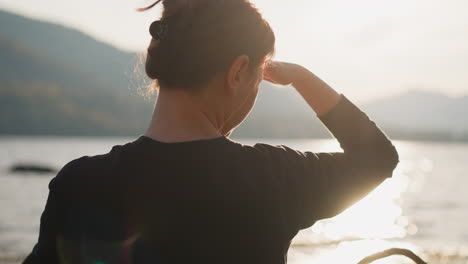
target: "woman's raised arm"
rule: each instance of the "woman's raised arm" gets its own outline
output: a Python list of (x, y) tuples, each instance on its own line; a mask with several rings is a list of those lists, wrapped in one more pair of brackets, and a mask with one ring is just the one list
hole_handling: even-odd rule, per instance
[(342, 94), (338, 93), (308, 70), (296, 64), (277, 62), (270, 62), (265, 69), (264, 76), (265, 80), (282, 85), (293, 85), (316, 113), (316, 115), (338, 141), (344, 152), (317, 153), (309, 151), (303, 152), (292, 149), (286, 146), (273, 146), (258, 144), (256, 147), (268, 153), (268, 163), (275, 167), (274, 171), (278, 176), (280, 195), (284, 200), (285, 210), (292, 225), (300, 229), (310, 227), (315, 221), (325, 218), (333, 217), (366, 195), (392, 174), (399, 161), (399, 157), (395, 147), (381, 129), (362, 111)]

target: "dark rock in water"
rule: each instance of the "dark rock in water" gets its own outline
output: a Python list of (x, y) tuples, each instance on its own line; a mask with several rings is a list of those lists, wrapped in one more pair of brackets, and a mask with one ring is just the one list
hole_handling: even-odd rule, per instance
[(47, 174), (56, 173), (57, 171), (56, 169), (51, 167), (34, 164), (15, 164), (17, 165), (13, 165), (10, 169), (10, 172), (15, 173), (30, 173)]

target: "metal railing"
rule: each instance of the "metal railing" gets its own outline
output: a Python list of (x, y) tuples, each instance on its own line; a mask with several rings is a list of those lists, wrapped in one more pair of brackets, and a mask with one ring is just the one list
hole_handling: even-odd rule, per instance
[(360, 264), (368, 264), (377, 260), (378, 260), (391, 256), (398, 255), (405, 256), (409, 258), (417, 264), (426, 264), (428, 263), (424, 261), (418, 256), (413, 252), (411, 250), (399, 248), (391, 248), (371, 255), (366, 257), (357, 263)]

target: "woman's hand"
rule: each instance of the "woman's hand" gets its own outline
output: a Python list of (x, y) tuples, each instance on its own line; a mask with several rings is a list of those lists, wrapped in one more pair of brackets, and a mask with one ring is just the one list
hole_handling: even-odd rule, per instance
[(292, 85), (298, 80), (300, 76), (305, 74), (305, 68), (297, 64), (269, 60), (266, 63), (264, 71), (264, 80), (277, 84), (286, 86), (288, 85)]
[(329, 112), (339, 101), (341, 96), (331, 87), (307, 69), (299, 65), (290, 63), (273, 61), (267, 61), (264, 70), (264, 79), (270, 82), (281, 85), (292, 85), (301, 95), (316, 113), (319, 116)]

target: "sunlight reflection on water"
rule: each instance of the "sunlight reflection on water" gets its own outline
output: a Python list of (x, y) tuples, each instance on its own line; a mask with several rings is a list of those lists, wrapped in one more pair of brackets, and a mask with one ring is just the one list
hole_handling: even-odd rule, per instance
[[(403, 247), (418, 251), (416, 247), (410, 243), (392, 242), (392, 239), (400, 239), (417, 232), (417, 228), (403, 213), (401, 195), (409, 188), (409, 178), (406, 172), (419, 165), (425, 173), (432, 169), (432, 164), (430, 160), (425, 160), (420, 164), (415, 164), (411, 161), (402, 159), (393, 173), (392, 178), (387, 179), (377, 188), (367, 196), (337, 216), (329, 219), (321, 220), (308, 229), (301, 231), (293, 241), (293, 247), (290, 256), (293, 263), (355, 263), (366, 256), (379, 251), (394, 247)], [(314, 141), (313, 148), (319, 152), (337, 152), (342, 151), (337, 141), (326, 141), (320, 142)], [(309, 254), (303, 247), (309, 245), (321, 246), (320, 254)], [(398, 143), (397, 148), (400, 156), (407, 154), (411, 147), (404, 143)], [(378, 263), (402, 263), (400, 258), (389, 258)]]

